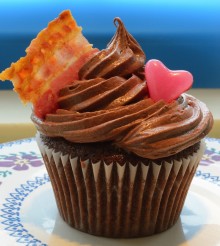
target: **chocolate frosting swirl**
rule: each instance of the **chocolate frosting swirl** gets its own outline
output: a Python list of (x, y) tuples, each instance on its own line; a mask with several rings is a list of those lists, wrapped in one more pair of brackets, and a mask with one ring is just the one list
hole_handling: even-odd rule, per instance
[(145, 98), (132, 104), (97, 110), (90, 112), (81, 112), (73, 110), (71, 101), (65, 104), (64, 109), (57, 110), (56, 114), (49, 114), (44, 121), (32, 115), (32, 119), (41, 133), (51, 137), (63, 137), (69, 141), (81, 143), (111, 141), (118, 146), (128, 151), (130, 151), (144, 158), (155, 159), (161, 158), (175, 154), (201, 140), (211, 129), (213, 122), (212, 116), (206, 105), (190, 95), (184, 94), (180, 99), (169, 104), (161, 101), (155, 103), (149, 98)]
[(109, 78), (115, 76), (121, 76), (126, 77), (130, 75), (139, 69), (143, 69), (145, 62), (146, 58), (144, 53), (138, 42), (134, 39), (132, 35), (128, 33), (123, 23), (119, 18), (115, 18), (114, 23), (117, 27), (117, 31), (110, 42), (107, 46), (107, 48), (99, 52), (88, 62), (80, 69), (79, 74), (79, 78), (83, 80), (86, 79), (90, 79), (98, 77)]
[(58, 100), (59, 108), (54, 114), (47, 114), (44, 120), (38, 118), (33, 114), (32, 119), (38, 129), (41, 133), (51, 137), (62, 137), (69, 141), (77, 143), (90, 143), (108, 141), (117, 146), (144, 158), (157, 159), (173, 155), (193, 145), (201, 140), (211, 129), (213, 122), (212, 115), (204, 103), (189, 95), (183, 94), (179, 99), (168, 104), (163, 101), (154, 102), (153, 100), (147, 97), (147, 86), (143, 76), (143, 68), (145, 60), (145, 55), (137, 42), (126, 30), (120, 19), (116, 18), (115, 20), (118, 24), (117, 32), (106, 49), (98, 53), (82, 67), (79, 73), (80, 80), (74, 82), (60, 91)]

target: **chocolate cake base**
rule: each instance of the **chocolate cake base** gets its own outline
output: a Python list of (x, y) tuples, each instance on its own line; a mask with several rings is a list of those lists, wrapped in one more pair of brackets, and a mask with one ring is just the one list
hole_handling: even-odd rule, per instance
[[(73, 143), (66, 140), (62, 138), (51, 138), (41, 134), (41, 139), (44, 144), (56, 152), (61, 152), (63, 155), (70, 154), (71, 158), (78, 157), (83, 160), (90, 159), (94, 163), (99, 161), (103, 161), (108, 164), (109, 163), (115, 162), (119, 163), (123, 165), (127, 162), (131, 163), (135, 165), (140, 162), (148, 165), (152, 160), (143, 158), (132, 153), (127, 152), (124, 150), (116, 146), (111, 142), (86, 143)], [(189, 155), (193, 155), (200, 147), (200, 141), (192, 146), (174, 155), (167, 157), (159, 159), (153, 160), (153, 161), (159, 165), (165, 161), (170, 162), (173, 160), (178, 160), (183, 158), (187, 158)]]
[(176, 155), (164, 159), (152, 160), (142, 158), (120, 149), (109, 143), (83, 144), (74, 144), (60, 138), (51, 138), (41, 135), (37, 135), (37, 141), (40, 149), (50, 178), (59, 211), (62, 217), (69, 225), (78, 230), (98, 236), (118, 238), (126, 238), (147, 236), (164, 231), (174, 225), (179, 217), (191, 182), (204, 150), (203, 144), (198, 143)]

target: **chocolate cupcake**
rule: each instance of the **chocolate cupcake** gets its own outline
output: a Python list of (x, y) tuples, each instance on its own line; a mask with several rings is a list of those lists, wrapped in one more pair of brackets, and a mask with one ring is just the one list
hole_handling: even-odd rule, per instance
[(197, 143), (181, 152), (173, 156), (156, 160), (152, 160), (140, 157), (116, 147), (110, 143), (78, 144), (71, 143), (61, 138), (52, 139), (43, 135), (38, 134), (37, 139), (46, 167), (50, 177), (58, 208), (61, 216), (69, 225), (81, 231), (100, 236), (119, 238), (124, 238), (146, 236), (161, 232), (171, 227), (178, 219), (186, 197), (188, 189), (204, 150), (204, 143)]
[(59, 109), (53, 114), (47, 114), (44, 120), (40, 120), (33, 114), (32, 119), (39, 132), (37, 140), (50, 177), (60, 213), (64, 220), (74, 228), (95, 235), (110, 237), (133, 237), (146, 236), (161, 232), (171, 227), (178, 219), (183, 206), (188, 189), (204, 150), (204, 143), (199, 141), (210, 131), (212, 119), (206, 106), (193, 97), (186, 94), (180, 95), (178, 99), (168, 103), (163, 100), (153, 101), (148, 94), (147, 84), (144, 78), (140, 75), (145, 63), (145, 55), (138, 43), (127, 31), (120, 19), (115, 19), (118, 25), (116, 34), (105, 50), (101, 51), (92, 57), (79, 71), (79, 80), (60, 90), (58, 99)]
[[(65, 71), (54, 78), (49, 76), (49, 91), (36, 90), (34, 95), (40, 95), (34, 102), (32, 119), (38, 131), (36, 139), (50, 177), (58, 209), (62, 218), (75, 229), (98, 236), (122, 238), (149, 236), (166, 230), (175, 224), (179, 217), (193, 177), (203, 154), (205, 146), (202, 140), (208, 133), (212, 127), (213, 121), (212, 116), (206, 105), (190, 95), (183, 93), (191, 86), (192, 77), (189, 72), (168, 70), (162, 63), (156, 60), (151, 60), (145, 65), (146, 57), (138, 42), (129, 34), (120, 19), (116, 18), (114, 22), (118, 29), (106, 49), (99, 51), (93, 49), (88, 57), (84, 56), (75, 68), (72, 81), (65, 81), (72, 76)], [(61, 59), (66, 70), (69, 59), (65, 62)], [(181, 84), (176, 90), (174, 80)], [(46, 108), (41, 108), (42, 102), (45, 102)], [(64, 81), (61, 86), (55, 83)], [(36, 84), (31, 83), (31, 89)]]

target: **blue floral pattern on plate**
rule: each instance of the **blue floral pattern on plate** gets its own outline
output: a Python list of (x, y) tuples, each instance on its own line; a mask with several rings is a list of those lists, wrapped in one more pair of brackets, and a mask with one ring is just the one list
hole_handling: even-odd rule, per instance
[(3, 219), (2, 224), (5, 225), (5, 229), (11, 236), (16, 238), (16, 242), (30, 246), (35, 246), (40, 245), (44, 246), (47, 244), (42, 243), (39, 239), (35, 239), (33, 235), (29, 234), (28, 230), (25, 229), (21, 222), (20, 217), (20, 211), (22, 204), (22, 203), (27, 196), (32, 192), (41, 186), (49, 182), (50, 182), (50, 180), (47, 174), (44, 174), (43, 177), (37, 177), (33, 180), (29, 180), (24, 184), (22, 184), (11, 193), (9, 193), (9, 196), (5, 199), (5, 203), (3, 203), (1, 211), (2, 214), (0, 215)]

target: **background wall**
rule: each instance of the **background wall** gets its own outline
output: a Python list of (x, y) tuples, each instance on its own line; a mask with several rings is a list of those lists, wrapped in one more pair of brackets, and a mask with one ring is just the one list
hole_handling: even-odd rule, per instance
[[(76, 1), (64, 0), (60, 1), (44, 0), (0, 0), (0, 72), (14, 61), (25, 55), (25, 49), (40, 30), (47, 26), (48, 22), (57, 17), (60, 12), (65, 9), (70, 9), (76, 20), (83, 28), (83, 33), (92, 44), (100, 49), (105, 48), (116, 30), (113, 21), (114, 17), (118, 16), (122, 19), (128, 30), (138, 41), (146, 53), (147, 59), (155, 58), (161, 60), (171, 69), (181, 69), (188, 70), (194, 74), (194, 88), (220, 88), (220, 0), (181, 0), (177, 1), (171, 0), (114, 0), (98, 1), (80, 0)], [(11, 89), (12, 87), (10, 82), (0, 83), (0, 89)]]

